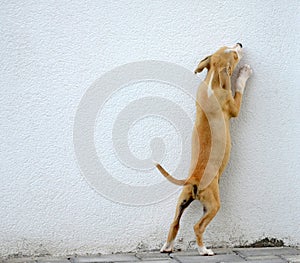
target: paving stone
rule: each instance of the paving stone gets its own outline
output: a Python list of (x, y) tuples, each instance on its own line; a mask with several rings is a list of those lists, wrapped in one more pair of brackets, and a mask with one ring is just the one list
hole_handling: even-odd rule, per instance
[(164, 260), (145, 260), (147, 261), (142, 260), (141, 263), (178, 263), (178, 261), (174, 259), (168, 259)]
[(186, 263), (199, 263), (199, 262), (203, 263), (207, 263), (226, 262), (245, 262), (242, 258), (237, 255), (231, 254), (227, 254), (229, 255), (224, 255), (206, 256), (199, 256), (201, 255), (195, 256), (174, 256), (174, 259), (176, 259), (181, 262)]
[(138, 253), (137, 252), (136, 257), (144, 261), (149, 260), (147, 261), (159, 260), (163, 260), (170, 259), (170, 258), (169, 254), (165, 253), (155, 252), (152, 252), (148, 253)]
[(233, 250), (230, 248), (212, 248), (212, 249), (216, 256), (217, 255), (230, 254), (234, 254)]
[(112, 262), (133, 262), (140, 261), (135, 255), (131, 254), (111, 254), (111, 255), (91, 256), (80, 256), (73, 258), (71, 258), (71, 262), (74, 263), (98, 263), (107, 262), (105, 263)]
[(3, 263), (36, 263), (37, 261), (33, 259), (35, 258), (28, 258), (24, 257), (26, 258), (20, 258), (8, 259), (0, 261)]
[(186, 251), (180, 251), (172, 253), (170, 255), (171, 258), (177, 256), (198, 256), (199, 254), (197, 250), (188, 250)]
[(290, 263), (300, 263), (300, 255), (283, 255), (282, 258), (283, 258), (289, 262)]
[[(180, 262), (173, 259), (167, 259), (163, 260), (143, 260), (137, 262), (144, 263), (180, 263)], [(132, 263), (131, 261), (127, 261), (125, 262), (121, 262), (124, 263)]]
[(246, 258), (246, 261), (253, 262), (251, 263), (256, 262), (271, 263), (275, 262), (273, 263), (284, 263), (288, 262), (282, 259), (278, 256), (272, 255), (264, 255), (262, 256), (251, 256)]
[[(175, 252), (169, 255), (174, 256), (184, 255), (189, 256), (198, 256), (199, 254), (200, 253), (196, 250), (189, 250), (185, 251)], [(229, 248), (214, 248), (212, 249), (215, 254), (216, 255), (233, 254), (234, 254), (233, 250)]]
[(232, 250), (245, 258), (253, 256), (276, 255), (274, 256), (287, 255), (295, 255), (299, 254), (299, 250), (298, 250), (294, 248), (245, 248), (247, 249), (244, 248), (240, 249), (234, 249)]
[(235, 262), (238, 263), (243, 263), (247, 262), (252, 263), (290, 263), (286, 261), (281, 259), (275, 259), (273, 260), (261, 260), (247, 261)]
[(37, 261), (35, 262), (40, 263), (69, 263), (72, 261), (67, 260), (69, 259), (61, 258), (38, 258), (36, 259)]

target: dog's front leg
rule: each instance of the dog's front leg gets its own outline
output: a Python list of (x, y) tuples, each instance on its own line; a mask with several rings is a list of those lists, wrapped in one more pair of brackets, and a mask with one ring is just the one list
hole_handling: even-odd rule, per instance
[(245, 65), (240, 69), (238, 77), (236, 81), (236, 90), (234, 98), (233, 97), (230, 101), (230, 113), (231, 117), (237, 117), (240, 111), (240, 107), (241, 107), (243, 93), (248, 79), (252, 73), (252, 70), (250, 66), (249, 65)]

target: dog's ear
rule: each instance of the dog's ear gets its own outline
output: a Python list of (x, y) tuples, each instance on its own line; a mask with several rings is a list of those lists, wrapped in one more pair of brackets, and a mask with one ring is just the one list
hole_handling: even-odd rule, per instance
[(200, 62), (194, 72), (196, 74), (202, 72), (203, 69), (206, 68), (207, 68), (208, 71), (210, 68), (210, 62), (211, 56), (207, 56), (207, 57), (200, 61)]

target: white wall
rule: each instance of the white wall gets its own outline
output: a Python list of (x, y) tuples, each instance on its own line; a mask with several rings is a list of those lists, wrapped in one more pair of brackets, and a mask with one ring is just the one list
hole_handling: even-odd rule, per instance
[[(1, 101), (0, 106), (1, 143), (0, 226), (0, 256), (19, 252), (30, 254), (48, 253), (56, 254), (128, 251), (138, 248), (157, 249), (164, 242), (174, 211), (179, 189), (169, 197), (170, 184), (166, 183), (166, 194), (161, 190), (158, 194), (164, 196), (151, 205), (136, 206), (114, 202), (113, 198), (106, 198), (85, 180), (74, 152), (73, 137), (73, 126), (77, 108), (83, 96), (93, 82), (103, 74), (121, 65), (135, 61), (158, 60), (175, 63), (192, 71), (200, 60), (225, 44), (243, 43), (246, 55), (241, 63), (250, 63), (255, 72), (248, 84), (240, 117), (232, 122), (233, 149), (230, 163), (221, 181), (222, 208), (204, 236), (209, 246), (230, 246), (248, 244), (264, 237), (272, 237), (284, 240), (287, 245), (300, 245), (300, 183), (299, 176), (300, 162), (299, 115), (300, 111), (299, 68), (299, 20), (295, 17), (299, 11), (299, 2), (295, 1), (176, 1), (87, 1), (7, 1), (0, 4)], [(178, 89), (156, 84), (137, 91), (134, 85), (113, 94), (106, 104), (95, 125), (95, 144), (99, 157), (114, 178), (125, 183), (130, 183), (133, 192), (141, 185), (151, 186), (166, 182), (156, 170), (138, 171), (127, 166), (115, 156), (111, 139), (111, 128), (119, 111), (140, 96), (154, 95), (171, 100), (182, 108), (188, 116), (194, 116), (194, 103)], [(145, 158), (150, 156), (150, 138), (160, 135), (163, 139), (166, 147), (164, 165), (173, 172), (180, 159), (181, 144), (189, 146), (189, 139), (182, 141), (176, 129), (166, 120), (155, 116), (138, 121), (128, 133), (128, 144), (136, 157)], [(200, 204), (194, 202), (184, 216), (178, 237), (180, 246), (185, 249), (194, 238), (192, 225), (199, 219), (202, 210)], [(139, 203), (151, 197), (148, 192), (143, 196), (138, 196)], [(187, 173), (189, 164), (185, 163), (181, 168)]]

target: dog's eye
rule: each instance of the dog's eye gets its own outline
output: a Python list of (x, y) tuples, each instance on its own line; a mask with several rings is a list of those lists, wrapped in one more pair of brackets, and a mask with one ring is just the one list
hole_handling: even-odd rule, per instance
[(236, 52), (234, 52), (234, 59), (237, 60), (238, 60), (238, 54), (237, 56)]

